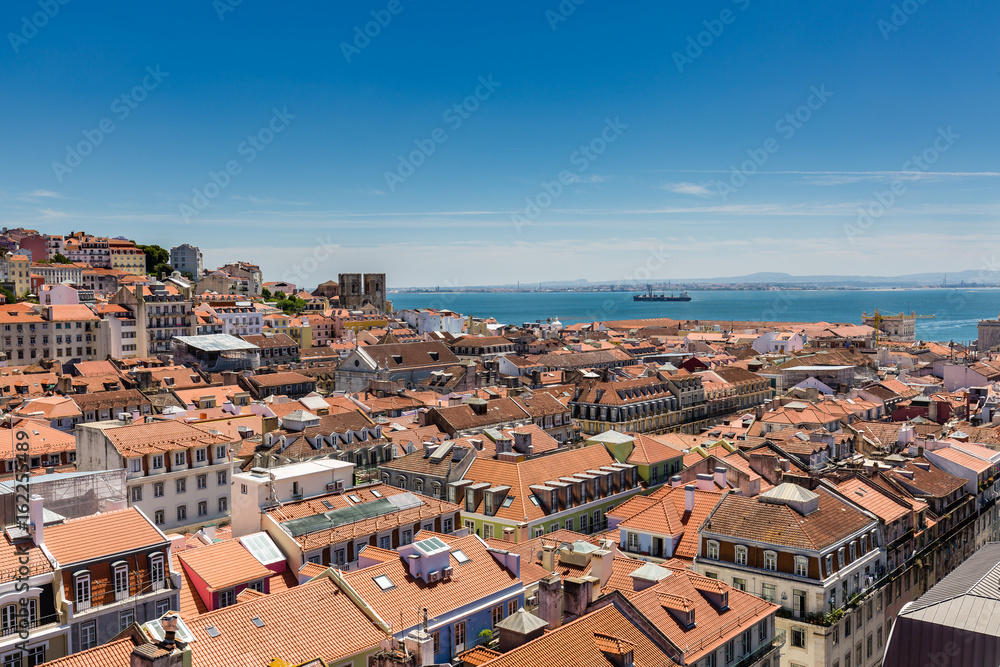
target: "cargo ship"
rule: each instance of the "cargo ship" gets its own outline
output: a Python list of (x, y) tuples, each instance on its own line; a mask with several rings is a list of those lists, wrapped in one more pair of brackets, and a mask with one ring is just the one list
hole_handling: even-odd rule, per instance
[(637, 294), (633, 296), (633, 300), (639, 302), (653, 301), (658, 302), (688, 302), (692, 300), (687, 292), (683, 291), (678, 295), (672, 294), (668, 295), (664, 293), (656, 294), (653, 293), (651, 285), (647, 285), (647, 292), (644, 294)]

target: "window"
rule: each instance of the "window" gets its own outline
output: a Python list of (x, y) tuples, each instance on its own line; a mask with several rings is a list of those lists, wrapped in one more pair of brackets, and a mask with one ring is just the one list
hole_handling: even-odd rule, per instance
[(742, 578), (733, 577), (733, 587), (739, 590), (744, 591), (746, 590), (746, 580)]
[(123, 563), (114, 565), (114, 587), (116, 600), (121, 600), (129, 595), (129, 587), (128, 566)]
[(165, 522), (165, 514), (164, 510), (156, 510), (154, 513), (154, 523), (157, 525), (163, 525)]
[(833, 626), (832, 631), (832, 644), (837, 645), (839, 641), (839, 626)]
[(508, 616), (512, 615), (517, 612), (518, 607), (517, 604), (517, 599), (513, 600), (509, 600), (507, 604), (507, 614)]
[(132, 503), (141, 502), (142, 498), (142, 486), (135, 486), (130, 488), (130, 493)]
[(440, 631), (432, 634), (433, 641), (433, 653), (436, 654), (440, 652)]
[(808, 559), (804, 557), (800, 556), (795, 556), (795, 576), (806, 577), (808, 576), (807, 567), (808, 569)]
[(453, 518), (444, 518), (443, 521), (443, 533), (449, 534), (453, 532)]
[(402, 531), (401, 538), (401, 544), (406, 545), (412, 542), (412, 529), (406, 529)]
[(805, 648), (806, 644), (806, 634), (804, 628), (800, 627), (793, 627), (791, 630), (791, 646), (798, 648)]
[(182, 452), (175, 452), (174, 457), (174, 464), (177, 466), (181, 466), (185, 465), (186, 459), (186, 452), (180, 451)]
[(761, 597), (765, 600), (769, 602), (774, 602), (776, 589), (775, 584), (763, 583), (761, 586)]
[(224, 497), (220, 497), (218, 500), (218, 506), (219, 512), (224, 512), (228, 511), (228, 498)]
[(119, 617), (119, 632), (123, 631), (132, 625), (135, 620), (133, 610), (129, 609), (120, 612)]
[(735, 640), (731, 640), (725, 644), (725, 659), (727, 664), (733, 662), (735, 655)]
[(457, 549), (451, 552), (451, 556), (455, 558), (456, 562), (461, 565), (471, 561), (471, 560), (461, 549)]
[(176, 480), (176, 491), (179, 495), (186, 491), (186, 478), (180, 478)]
[(391, 536), (384, 536), (379, 538), (379, 547), (386, 550), (391, 549)]
[(711, 653), (707, 654), (706, 658), (705, 667), (716, 667), (716, 656), (715, 651)]
[(466, 626), (465, 622), (460, 622), (455, 624), (455, 640), (456, 646), (464, 646), (466, 639)]
[(91, 580), (89, 572), (84, 572), (75, 576), (75, 596), (76, 610), (81, 611), (89, 608), (91, 600)]
[(768, 624), (766, 620), (764, 620), (759, 623), (758, 634), (759, 642), (764, 642), (767, 640), (768, 632)]
[(80, 630), (80, 645), (81, 651), (95, 647), (97, 644), (96, 621), (91, 621), (81, 625)]
[(227, 453), (225, 445), (216, 445), (215, 456), (216, 460), (227, 460)]
[(380, 575), (372, 579), (378, 585), (380, 589), (384, 591), (396, 588), (388, 576), (384, 575)]
[(17, 605), (12, 604), (1, 607), (0, 610), (0, 626), (6, 635), (6, 631), (15, 628), (17, 623)]
[(177, 521), (185, 521), (187, 517), (186, 512), (186, 505), (179, 505), (177, 508)]
[(735, 563), (739, 565), (747, 565), (747, 558), (748, 550), (746, 546), (737, 545), (735, 548)]
[(851, 542), (850, 547), (850, 558), (851, 562), (855, 561), (857, 557), (857, 545), (855, 542)]
[(851, 636), (852, 625), (851, 622), (851, 617), (847, 616), (845, 620), (844, 629), (844, 637), (847, 638)]
[(246, 484), (241, 484), (241, 494), (246, 495), (248, 491), (247, 486)]
[(217, 471), (217, 485), (221, 486), (226, 485), (227, 481), (227, 471)]
[(152, 460), (152, 469), (160, 469), (164, 467), (164, 459), (163, 455), (153, 455)]
[(638, 533), (631, 532), (627, 532), (627, 549), (630, 551), (639, 551), (639, 537)]
[(40, 645), (34, 646), (28, 649), (27, 654), (27, 663), (28, 667), (37, 667), (46, 661), (46, 646), (42, 644)]
[(196, 457), (195, 458), (196, 462), (203, 462), (207, 460), (207, 449), (203, 448), (200, 448), (195, 450)]
[(881, 626), (879, 626), (876, 631), (876, 644), (877, 648), (882, 648), (882, 641), (883, 635)]
[(196, 479), (197, 489), (203, 489), (207, 488), (207, 475), (198, 475)]
[(564, 526), (566, 530), (574, 531), (574, 520), (573, 518), (569, 518), (565, 520)]
[(873, 654), (873, 634), (869, 633), (866, 639), (866, 657), (871, 658)]
[(150, 577), (153, 590), (158, 590), (163, 587), (164, 579), (164, 563), (163, 556), (158, 554), (152, 556), (150, 559)]
[(207, 501), (200, 501), (198, 504), (198, 517), (206, 516), (208, 513), (208, 505)]
[(218, 608), (222, 608), (233, 605), (235, 601), (235, 595), (233, 589), (229, 589), (227, 590), (219, 592), (219, 601)]
[(129, 461), (130, 468), (130, 472), (137, 473), (142, 471), (142, 463), (140, 458), (134, 458)]
[(719, 560), (719, 542), (710, 540), (707, 543), (707, 557), (714, 560)]
[(170, 603), (170, 599), (163, 599), (161, 600), (157, 600), (155, 604), (155, 614), (157, 618), (161, 617), (169, 611)]
[(829, 554), (825, 557), (826, 575), (828, 576), (833, 573), (833, 554)]
[(492, 623), (494, 627), (501, 621), (503, 620), (503, 605), (496, 605), (492, 610)]
[(752, 635), (751, 630), (748, 629), (742, 633), (741, 638), (741, 655), (748, 655), (751, 651), (751, 645)]
[(774, 571), (777, 569), (776, 566), (777, 556), (776, 552), (772, 551), (764, 551), (764, 569)]
[(164, 496), (164, 486), (162, 482), (158, 482), (153, 484), (153, 495), (158, 498)]

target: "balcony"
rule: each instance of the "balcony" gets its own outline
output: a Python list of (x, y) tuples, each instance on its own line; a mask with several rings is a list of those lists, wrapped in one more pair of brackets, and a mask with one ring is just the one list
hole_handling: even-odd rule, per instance
[(786, 634), (784, 630), (778, 630), (775, 634), (774, 638), (758, 647), (758, 649), (745, 656), (734, 664), (733, 667), (749, 667), (769, 657), (775, 652), (779, 650), (785, 643), (785, 638)]

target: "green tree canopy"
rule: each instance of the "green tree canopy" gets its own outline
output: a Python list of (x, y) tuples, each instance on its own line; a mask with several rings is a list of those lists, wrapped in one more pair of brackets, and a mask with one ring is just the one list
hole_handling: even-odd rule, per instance
[(136, 245), (145, 253), (146, 271), (150, 274), (157, 275), (157, 267), (162, 264), (169, 266), (169, 251), (157, 245)]

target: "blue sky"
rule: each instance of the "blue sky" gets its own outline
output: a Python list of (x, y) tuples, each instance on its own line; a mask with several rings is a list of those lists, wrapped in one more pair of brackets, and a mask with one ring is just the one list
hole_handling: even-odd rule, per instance
[(237, 258), (258, 262), (268, 277), (315, 284), (342, 271), (385, 271), (391, 285), (460, 285), (560, 279), (685, 278), (772, 271), (882, 275), (996, 265), (1000, 65), (995, 37), (1000, 5), (980, 1), (956, 7), (938, 0), (815, 3), (739, 1), (610, 3), (597, 0), (469, 3), (404, 0), (340, 3), (264, 3), (259, 0), (146, 3), (17, 0), (1, 7), (0, 119), (0, 216), (6, 226), (26, 225), (52, 234), (80, 229), (169, 246), (188, 241), (201, 246), (210, 265)]

